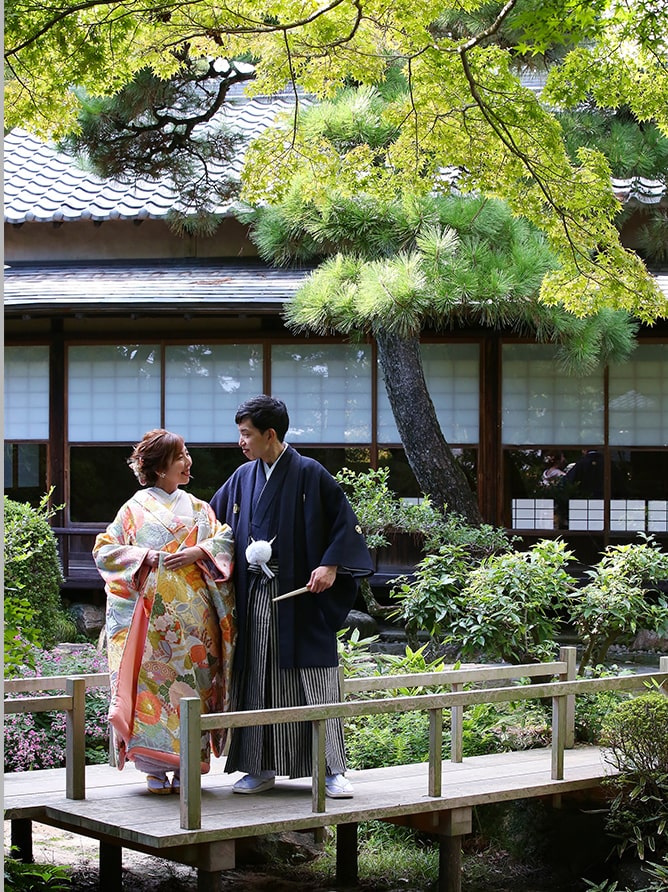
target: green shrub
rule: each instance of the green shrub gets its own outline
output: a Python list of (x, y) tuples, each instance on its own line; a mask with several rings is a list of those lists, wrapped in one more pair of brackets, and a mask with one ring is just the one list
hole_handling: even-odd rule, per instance
[(484, 560), (470, 572), (463, 587), (455, 600), (456, 611), (445, 636), (446, 643), (460, 643), (462, 656), (473, 657), (482, 652), (489, 658), (497, 658), (516, 664), (548, 660), (554, 658), (561, 608), (574, 581), (564, 568), (573, 555), (560, 540), (541, 540), (527, 551), (494, 555)]
[(649, 535), (644, 542), (608, 547), (599, 563), (585, 573), (590, 581), (574, 594), (570, 607), (571, 617), (583, 642), (583, 651), (578, 672), (582, 674), (587, 666), (603, 662), (611, 645), (625, 634), (633, 634), (640, 628), (647, 628), (662, 634), (668, 634), (668, 601), (656, 591), (654, 601), (648, 594), (648, 587), (661, 580), (668, 578), (668, 556)]
[(4, 882), (6, 890), (15, 890), (15, 892), (53, 892), (60, 892), (71, 888), (70, 869), (58, 865), (46, 864), (23, 863), (11, 857), (5, 859), (4, 872)]
[(617, 850), (619, 855), (630, 849), (643, 861), (647, 851), (661, 855), (668, 853), (668, 713), (668, 697), (659, 692), (652, 692), (634, 698), (620, 705), (606, 720), (603, 730), (603, 742), (609, 749), (608, 759), (618, 773), (606, 779), (606, 784), (616, 795), (610, 807), (607, 819), (607, 831), (618, 841)]
[[(602, 728), (606, 719), (621, 703), (629, 699), (632, 695), (628, 693), (619, 691), (601, 691), (593, 693), (581, 694), (575, 698), (575, 738), (578, 742), (596, 745), (600, 745)], [(617, 666), (606, 668), (600, 666), (587, 673), (587, 677), (602, 677), (613, 674), (622, 674)]]
[(41, 644), (38, 631), (35, 627), (35, 610), (26, 599), (5, 594), (4, 603), (4, 671), (5, 677), (13, 677), (19, 674), (23, 667), (33, 668), (33, 648)]
[(53, 513), (53, 509), (48, 508), (48, 495), (42, 499), (39, 507), (35, 508), (27, 503), (19, 503), (4, 497), (5, 596), (9, 601), (15, 617), (19, 615), (18, 601), (28, 602), (32, 611), (30, 616), (24, 614), (21, 627), (15, 631), (29, 639), (33, 638), (48, 647), (62, 641), (73, 640), (76, 636), (75, 626), (62, 606), (60, 592), (63, 576), (55, 537), (48, 522)]
[(413, 581), (405, 576), (397, 577), (390, 596), (400, 601), (399, 615), (406, 624), (407, 633), (414, 637), (418, 630), (426, 630), (434, 638), (441, 639), (459, 615), (461, 608), (459, 595), (472, 568), (471, 556), (464, 545), (441, 545), (435, 554), (427, 555), (416, 567)]
[(449, 544), (466, 546), (473, 558), (479, 559), (484, 556), (510, 548), (511, 540), (503, 529), (484, 524), (473, 526), (467, 525), (459, 515), (436, 507), (426, 495), (416, 504), (404, 502), (388, 485), (389, 468), (385, 467), (360, 473), (344, 468), (335, 477), (344, 489), (358, 518), (369, 547), (374, 548), (389, 544), (388, 534), (402, 532), (411, 535), (420, 546), (424, 553), (436, 552), (443, 545)]

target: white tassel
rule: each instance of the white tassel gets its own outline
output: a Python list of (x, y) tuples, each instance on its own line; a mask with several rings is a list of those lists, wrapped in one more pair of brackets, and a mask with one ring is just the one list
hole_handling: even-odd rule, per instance
[(272, 570), (267, 566), (272, 556), (272, 543), (275, 537), (271, 541), (261, 540), (252, 540), (248, 546), (245, 553), (246, 558), (249, 564), (257, 564), (269, 578), (274, 578), (275, 575)]

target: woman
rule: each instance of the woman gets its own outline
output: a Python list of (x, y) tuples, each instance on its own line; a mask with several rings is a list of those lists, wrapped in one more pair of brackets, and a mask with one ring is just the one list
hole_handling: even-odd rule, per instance
[[(232, 572), (233, 538), (229, 525), (219, 523), (209, 505), (178, 488), (189, 483), (192, 461), (181, 436), (159, 428), (146, 433), (127, 461), (141, 484), (149, 487), (137, 492), (121, 508), (112, 524), (96, 538), (93, 555), (107, 592), (107, 633), (111, 691), (110, 718), (119, 768), (129, 759), (147, 775), (147, 789), (161, 795), (179, 789), (179, 702), (182, 697), (200, 696), (203, 713), (223, 711), (227, 705), (234, 636)], [(208, 772), (211, 746), (219, 756), (225, 739), (220, 731), (202, 736), (201, 769)], [(171, 783), (167, 776), (168, 769), (174, 772)]]

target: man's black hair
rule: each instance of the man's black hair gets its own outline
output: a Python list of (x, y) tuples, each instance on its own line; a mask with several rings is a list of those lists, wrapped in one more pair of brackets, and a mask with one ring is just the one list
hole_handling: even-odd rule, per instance
[(238, 407), (235, 417), (235, 424), (240, 424), (244, 419), (249, 419), (254, 426), (263, 433), (270, 428), (274, 429), (280, 442), (283, 442), (289, 426), (289, 417), (285, 403), (273, 397), (263, 394), (246, 401)]

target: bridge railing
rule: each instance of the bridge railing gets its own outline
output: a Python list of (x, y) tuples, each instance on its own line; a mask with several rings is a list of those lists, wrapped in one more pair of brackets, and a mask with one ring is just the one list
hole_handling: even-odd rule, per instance
[[(436, 672), (408, 674), (392, 676), (372, 676), (343, 679), (342, 684), (344, 699), (350, 694), (358, 694), (369, 691), (393, 690), (415, 687), (441, 686), (448, 685), (453, 692), (461, 690), (468, 684), (482, 684), (526, 677), (537, 678), (558, 676), (560, 680), (574, 680), (576, 676), (576, 666), (577, 656), (575, 647), (560, 647), (559, 661), (537, 664), (478, 666), (442, 670)], [(463, 706), (451, 706), (451, 762), (461, 762), (463, 757)], [(568, 749), (574, 745), (575, 695), (569, 695), (566, 702), (565, 744)]]
[[(551, 777), (555, 780), (564, 779), (564, 753), (568, 742), (567, 723), (571, 696), (602, 691), (631, 691), (641, 689), (652, 677), (660, 684), (668, 683), (668, 657), (661, 657), (659, 672), (589, 679), (567, 679), (569, 661), (542, 665), (560, 676), (560, 680), (527, 685), (515, 685), (451, 691), (444, 693), (350, 701), (334, 704), (201, 715), (200, 698), (183, 698), (180, 702), (181, 775), (180, 822), (183, 829), (199, 829), (201, 825), (201, 789), (200, 752), (202, 731), (304, 721), (312, 722), (313, 737), (312, 812), (324, 813), (326, 800), (325, 723), (328, 719), (427, 710), (430, 722), (427, 796), (441, 797), (442, 777), (442, 711), (472, 705), (552, 698)], [(375, 688), (404, 687), (406, 679), (424, 687), (424, 674), (412, 676), (388, 676), (373, 682)], [(540, 673), (537, 663), (528, 665), (496, 668), (511, 677), (537, 677)], [(456, 673), (459, 685), (476, 680), (476, 673), (488, 673), (489, 669), (447, 671), (448, 676)], [(443, 673), (427, 673), (435, 677), (431, 684), (444, 685)], [(494, 678), (494, 674), (486, 676), (488, 681)]]
[[(314, 813), (325, 812), (325, 723), (327, 719), (400, 712), (428, 711), (430, 721), (427, 795), (435, 797), (441, 796), (443, 762), (442, 757), (443, 709), (451, 710), (451, 761), (462, 762), (462, 713), (465, 706), (548, 698), (552, 698), (552, 779), (562, 779), (564, 775), (564, 750), (573, 745), (574, 701), (576, 695), (601, 691), (631, 691), (640, 689), (652, 678), (665, 687), (668, 680), (668, 657), (661, 657), (658, 672), (591, 679), (575, 679), (575, 648), (561, 648), (559, 662), (513, 666), (486, 666), (445, 670), (437, 672), (346, 679), (343, 686), (344, 696), (371, 691), (450, 686), (451, 690), (445, 693), (392, 696), (382, 699), (355, 699), (333, 704), (201, 715), (200, 698), (185, 698), (180, 701), (181, 774), (180, 811), (181, 828), (198, 829), (201, 825), (201, 784), (200, 761), (201, 734), (205, 731), (309, 720), (313, 727), (312, 809)], [(108, 673), (86, 675), (9, 679), (4, 682), (5, 695), (64, 690), (64, 694), (29, 697), (5, 697), (5, 714), (64, 710), (67, 714), (66, 731), (66, 798), (85, 799), (85, 698), (87, 689), (109, 686)], [(502, 681), (530, 677), (534, 684), (499, 686)], [(468, 685), (485, 685), (491, 682), (495, 685), (463, 690)], [(540, 677), (559, 679), (535, 684)]]
[[(85, 702), (86, 690), (92, 688), (109, 687), (109, 673), (80, 675), (16, 678), (4, 680), (4, 714), (66, 711), (66, 754), (65, 759), (66, 797), (72, 799), (85, 799)], [(30, 697), (7, 697), (6, 694), (40, 692), (40, 696)], [(41, 692), (65, 690), (64, 694), (45, 695)]]

